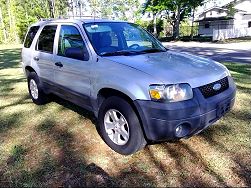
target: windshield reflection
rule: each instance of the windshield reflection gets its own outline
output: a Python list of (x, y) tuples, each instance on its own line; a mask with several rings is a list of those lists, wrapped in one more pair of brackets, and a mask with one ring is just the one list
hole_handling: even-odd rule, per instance
[(145, 53), (149, 53), (162, 52), (166, 51), (165, 47), (157, 40), (153, 36), (143, 29), (135, 24), (123, 22), (101, 22), (97, 23), (86, 23), (83, 25), (90, 41), (97, 54), (102, 56), (123, 55), (133, 55)]

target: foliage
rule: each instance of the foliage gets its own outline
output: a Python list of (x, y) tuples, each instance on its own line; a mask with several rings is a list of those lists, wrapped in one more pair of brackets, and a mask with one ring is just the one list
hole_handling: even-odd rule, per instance
[[(46, 18), (64, 16), (66, 15), (68, 10), (72, 9), (70, 1), (66, 0), (0, 0), (0, 43), (7, 43), (12, 42), (17, 43), (22, 42), (27, 31), (28, 26), (42, 18)], [(81, 0), (83, 6), (87, 6), (88, 3), (92, 11), (92, 13), (96, 13), (105, 18), (125, 20), (134, 21), (139, 15), (139, 4), (138, 0), (98, 0), (88, 0), (88, 2)], [(73, 0), (75, 3), (79, 0)], [(86, 7), (83, 7), (83, 10), (86, 10)]]
[(234, 3), (232, 2), (227, 5), (228, 12), (228, 16), (233, 17), (234, 17), (234, 16), (237, 11), (235, 8)]
[[(154, 27), (153, 20), (149, 22), (147, 21), (141, 21), (139, 20), (135, 23), (139, 25), (148, 31), (152, 33), (153, 33), (154, 29)], [(158, 18), (156, 23), (157, 35), (158, 37), (163, 30), (164, 28), (164, 25), (163, 20)]]
[(153, 27), (153, 31), (152, 31), (155, 36), (158, 37), (159, 33), (157, 30), (157, 17), (159, 13), (163, 10), (164, 10), (164, 7), (162, 2), (161, 4), (159, 0), (147, 0), (146, 3), (143, 4), (143, 9), (142, 13), (148, 12), (152, 13), (152, 17), (153, 17), (152, 21)]
[(156, 15), (158, 13), (165, 13), (167, 17), (167, 21), (172, 25), (174, 31), (173, 35), (174, 39), (179, 37), (179, 26), (180, 22), (186, 18), (187, 16), (191, 15), (192, 11), (197, 7), (203, 4), (204, 0), (156, 0), (147, 0), (147, 2), (145, 5), (145, 11), (149, 11), (150, 12), (155, 11)]
[(148, 12), (150, 12), (154, 14), (158, 14), (159, 13), (163, 10), (164, 10), (165, 7), (164, 7), (162, 2), (158, 0), (147, 0), (146, 3), (143, 4), (143, 13)]
[(135, 16), (137, 16), (139, 7), (140, 5), (138, 0), (98, 0), (100, 1), (94, 0), (88, 0), (90, 6), (92, 10), (92, 14), (94, 14), (94, 10), (96, 14), (103, 18), (115, 19), (124, 20), (128, 20), (130, 21), (135, 20)]
[[(42, 18), (49, 18), (52, 10), (50, 6), (49, 6), (52, 0), (0, 0), (0, 19), (3, 18), (0, 21), (0, 43), (4, 43), (13, 42), (17, 43), (22, 41), (29, 25), (37, 21)], [(54, 0), (55, 8), (53, 14), (56, 18), (60, 15), (65, 15), (67, 10), (68, 2), (67, 0)], [(6, 38), (4, 37), (4, 33), (6, 33)]]

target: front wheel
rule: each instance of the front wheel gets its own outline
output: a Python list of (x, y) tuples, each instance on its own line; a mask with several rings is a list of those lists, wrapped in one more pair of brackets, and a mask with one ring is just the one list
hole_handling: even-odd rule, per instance
[(98, 128), (102, 138), (107, 144), (110, 148), (117, 152), (121, 154), (128, 155), (134, 153), (142, 148), (146, 145), (146, 141), (144, 137), (138, 117), (129, 103), (123, 99), (115, 96), (110, 97), (103, 102), (100, 108), (98, 118)]

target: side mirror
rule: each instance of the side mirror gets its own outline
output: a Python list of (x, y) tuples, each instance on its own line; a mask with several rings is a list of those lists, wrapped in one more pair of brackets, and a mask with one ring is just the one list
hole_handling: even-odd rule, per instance
[(80, 60), (85, 60), (85, 54), (83, 49), (71, 47), (69, 49), (68, 47), (65, 51), (65, 55), (66, 57)]

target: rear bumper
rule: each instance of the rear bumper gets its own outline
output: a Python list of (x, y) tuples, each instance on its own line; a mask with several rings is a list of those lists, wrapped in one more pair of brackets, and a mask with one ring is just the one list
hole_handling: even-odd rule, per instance
[[(170, 140), (184, 137), (188, 137), (198, 133), (209, 126), (215, 122), (228, 112), (233, 106), (235, 101), (236, 87), (231, 77), (229, 77), (229, 88), (223, 92), (219, 94), (209, 98), (205, 99), (198, 88), (193, 90), (194, 94), (193, 99), (185, 101), (173, 103), (161, 103), (152, 101), (136, 100), (134, 102), (142, 121), (145, 134), (148, 139), (153, 141)], [(182, 133), (176, 131), (179, 126), (183, 128)]]

